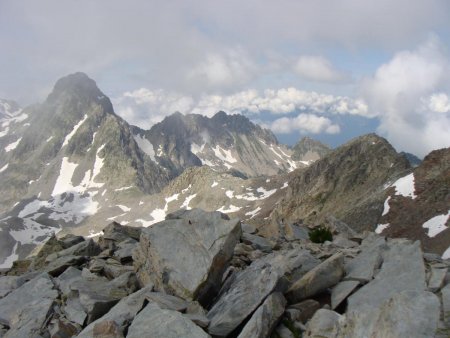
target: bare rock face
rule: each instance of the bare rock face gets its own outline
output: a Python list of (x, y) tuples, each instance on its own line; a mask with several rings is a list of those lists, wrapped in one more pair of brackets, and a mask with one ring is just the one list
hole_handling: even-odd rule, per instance
[(142, 284), (153, 283), (157, 290), (167, 292), (189, 300), (197, 300), (204, 305), (211, 302), (214, 295), (218, 292), (223, 274), (233, 254), (235, 245), (239, 242), (241, 234), (240, 220), (230, 220), (224, 215), (218, 212), (205, 212), (198, 209), (187, 211), (182, 211), (169, 215), (166, 220), (143, 230), (141, 235), (139, 247), (134, 256), (135, 266)]

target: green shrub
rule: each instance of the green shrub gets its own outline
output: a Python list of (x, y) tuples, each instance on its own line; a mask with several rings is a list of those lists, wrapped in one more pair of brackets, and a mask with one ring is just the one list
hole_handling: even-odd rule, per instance
[(323, 243), (326, 241), (332, 241), (333, 237), (332, 236), (332, 232), (327, 228), (323, 226), (319, 226), (309, 231), (309, 237), (312, 242), (317, 243)]

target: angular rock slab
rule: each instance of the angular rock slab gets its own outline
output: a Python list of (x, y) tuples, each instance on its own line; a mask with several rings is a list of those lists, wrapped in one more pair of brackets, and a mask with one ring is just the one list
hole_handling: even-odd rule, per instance
[(128, 330), (127, 338), (177, 338), (181, 337), (186, 338), (209, 338), (211, 337), (189, 319), (178, 312), (161, 308), (155, 303), (150, 303), (135, 317)]
[(353, 280), (365, 283), (371, 281), (374, 275), (374, 271), (379, 267), (382, 261), (382, 253), (387, 247), (386, 243), (384, 238), (371, 233), (363, 242), (361, 246), (361, 253), (352, 260), (345, 266), (346, 274), (345, 280)]
[(227, 216), (217, 212), (205, 212), (198, 209), (188, 211), (184, 210), (168, 215), (167, 220), (142, 230), (139, 246), (133, 258), (141, 284), (153, 283), (156, 290), (174, 294), (182, 298), (192, 300), (196, 299), (203, 304), (208, 304), (219, 290), (222, 276), (233, 254), (234, 248), (242, 234), (239, 219), (229, 220)]
[(359, 281), (343, 281), (338, 284), (332, 289), (331, 298), (331, 307), (333, 310), (337, 308), (351, 293), (359, 285)]
[(344, 274), (344, 257), (342, 253), (336, 253), (311, 270), (291, 286), (286, 295), (286, 297), (290, 303), (295, 303), (313, 296), (323, 291), (332, 286), (336, 285), (342, 278)]
[(283, 276), (274, 268), (268, 264), (260, 264), (260, 261), (254, 261), (246, 270), (239, 272), (227, 291), (221, 295), (221, 296), (208, 313), (207, 316), (210, 321), (208, 332), (214, 336), (225, 337), (237, 328), (264, 300), (269, 294), (277, 288), (280, 280)]
[(59, 293), (54, 288), (53, 282), (47, 274), (43, 273), (13, 291), (5, 297), (0, 300), (0, 323), (11, 328), (4, 337), (34, 337), (39, 335), (39, 331), (44, 325), (48, 315)]
[(4, 276), (0, 277), (0, 298), (2, 298), (9, 294), (11, 292), (19, 287), (25, 283), (27, 281), (21, 276)]
[(153, 286), (149, 286), (134, 293), (120, 300), (110, 311), (100, 318), (88, 325), (77, 337), (84, 338), (95, 338), (100, 330), (109, 328), (118, 329), (122, 335), (124, 333), (124, 329), (134, 318), (137, 314), (144, 306), (146, 299), (146, 295), (150, 294)]
[(278, 292), (275, 292), (267, 297), (263, 304), (257, 309), (245, 326), (238, 337), (239, 338), (264, 338), (269, 337), (284, 312), (286, 301), (282, 294)]
[(426, 289), (425, 274), (425, 268), (420, 244), (418, 241), (413, 243), (405, 240), (392, 240), (388, 245), (388, 249), (383, 252), (383, 263), (380, 271), (371, 282), (365, 285), (352, 295), (348, 299), (347, 315), (350, 325), (348, 325), (349, 335), (357, 337), (362, 336), (367, 332), (376, 332), (376, 322), (380, 309), (386, 301), (388, 301), (399, 293), (405, 291), (412, 291), (421, 292)]

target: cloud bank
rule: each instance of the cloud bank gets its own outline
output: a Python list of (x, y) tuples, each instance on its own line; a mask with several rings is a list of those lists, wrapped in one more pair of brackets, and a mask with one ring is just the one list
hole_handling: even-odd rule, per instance
[(450, 84), (450, 62), (440, 41), (433, 37), (425, 43), (413, 50), (397, 52), (390, 61), (380, 66), (372, 77), (366, 78), (362, 84), (362, 95), (368, 104), (369, 112), (378, 117), (380, 121), (379, 132), (387, 137), (398, 149), (413, 152), (423, 157), (429, 150), (450, 146), (450, 106), (449, 102)]

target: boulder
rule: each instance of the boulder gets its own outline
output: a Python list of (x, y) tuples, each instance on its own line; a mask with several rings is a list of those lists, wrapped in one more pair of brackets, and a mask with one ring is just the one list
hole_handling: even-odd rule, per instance
[(361, 253), (351, 261), (345, 265), (346, 275), (345, 280), (352, 280), (366, 283), (373, 279), (375, 269), (379, 268), (382, 261), (382, 253), (387, 247), (385, 238), (372, 234), (363, 240), (361, 247)]
[(63, 256), (59, 257), (52, 261), (45, 267), (44, 271), (45, 271), (50, 275), (54, 277), (58, 276), (62, 273), (70, 266), (75, 266), (80, 265), (86, 261), (86, 257), (80, 256), (69, 255), (67, 256)]
[(430, 276), (428, 282), (428, 290), (432, 292), (436, 292), (440, 290), (443, 287), (446, 275), (447, 275), (448, 269), (447, 267), (443, 268), (439, 268), (432, 265), (431, 267)]
[(181, 337), (186, 338), (208, 338), (210, 336), (197, 326), (190, 320), (178, 312), (161, 308), (155, 303), (150, 303), (135, 317), (128, 330), (127, 338), (177, 338)]
[(99, 239), (99, 244), (102, 250), (108, 249), (112, 249), (116, 244), (129, 239), (133, 239), (139, 241), (142, 228), (138, 227), (125, 226), (120, 224), (116, 222), (112, 222), (103, 229), (103, 235)]
[(227, 291), (223, 293), (208, 313), (207, 316), (210, 321), (208, 332), (214, 336), (225, 337), (237, 328), (264, 300), (268, 295), (280, 287), (280, 281), (283, 276), (274, 268), (268, 264), (262, 264), (260, 260), (253, 262), (246, 270), (239, 272)]
[(196, 300), (203, 304), (210, 303), (219, 290), (223, 274), (226, 269), (241, 235), (240, 221), (236, 219), (230, 221), (227, 216), (218, 212), (205, 212), (199, 209), (192, 210), (182, 210), (176, 213), (168, 215), (164, 221), (142, 230), (139, 246), (134, 255), (134, 262), (140, 280), (143, 285), (152, 282), (157, 290), (176, 295), (185, 299)]
[(255, 249), (261, 250), (262, 251), (268, 253), (272, 252), (272, 245), (270, 241), (263, 237), (251, 234), (245, 233), (243, 233), (241, 238), (243, 243), (250, 245)]
[(333, 338), (344, 337), (339, 334), (339, 327), (343, 317), (337, 313), (333, 311), (325, 309), (319, 309), (312, 318), (307, 325), (307, 329), (303, 337), (306, 338)]
[(396, 239), (388, 243), (388, 248), (384, 251), (382, 256), (383, 260), (380, 271), (372, 281), (362, 287), (347, 299), (347, 315), (349, 323), (350, 336), (358, 337), (364, 334), (364, 332), (375, 332), (380, 309), (383, 304), (397, 294), (404, 291), (414, 291), (421, 292), (426, 289), (425, 274), (425, 268), (419, 241), (413, 243), (409, 241)]
[(19, 287), (0, 300), (0, 324), (4, 325), (10, 328), (4, 337), (33, 337), (38, 336), (40, 331), (44, 328), (46, 322), (54, 303), (58, 296), (58, 292), (54, 288), (53, 282), (48, 274), (43, 273)]
[(279, 320), (283, 314), (286, 303), (285, 299), (281, 293), (275, 292), (267, 297), (263, 304), (256, 310), (239, 335), (238, 338), (264, 338), (269, 337), (271, 333), (276, 326)]
[(129, 238), (117, 244), (117, 248), (115, 251), (113, 255), (114, 259), (118, 260), (121, 264), (127, 263), (132, 261), (132, 256), (134, 251), (137, 247), (139, 243), (139, 242), (131, 238)]
[(335, 285), (341, 280), (344, 274), (344, 257), (341, 253), (337, 253), (326, 260), (308, 272), (291, 286), (287, 292), (286, 297), (290, 303), (295, 303), (313, 296), (326, 290), (326, 289)]
[(3, 276), (1, 277), (0, 278), (0, 298), (2, 298), (9, 294), (11, 292), (16, 289), (22, 285), (26, 282), (25, 278), (21, 276)]

